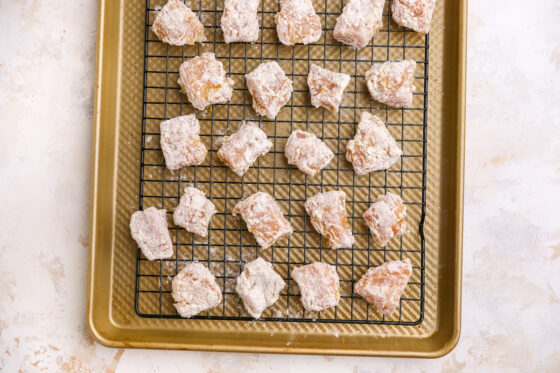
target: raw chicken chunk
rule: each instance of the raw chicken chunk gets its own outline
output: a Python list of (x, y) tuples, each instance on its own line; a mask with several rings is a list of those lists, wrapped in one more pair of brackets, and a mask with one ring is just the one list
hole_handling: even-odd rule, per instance
[(280, 292), (284, 288), (285, 284), (279, 274), (275, 272), (271, 263), (265, 261), (260, 257), (246, 264), (242, 273), (237, 278), (236, 290), (243, 301), (244, 305), (248, 312), (253, 318), (258, 319), (264, 310), (272, 305), (278, 300)]
[(381, 63), (376, 63), (367, 71), (365, 76), (368, 89), (372, 97), (377, 101), (393, 107), (408, 107), (412, 106), (414, 86), (414, 74), (416, 66), (416, 62), (412, 60), (405, 60), (403, 61), (392, 61)]
[(242, 122), (237, 132), (230, 136), (226, 137), (221, 147), (217, 153), (218, 157), (232, 169), (235, 173), (241, 177), (259, 157), (267, 153), (273, 145), (271, 141), (268, 140), (265, 132), (261, 130), (255, 122)]
[(260, 64), (257, 68), (250, 73), (246, 75), (247, 87), (253, 98), (253, 109), (260, 115), (266, 116), (270, 119), (274, 119), (280, 110), (289, 100), (293, 90), (292, 81), (286, 77), (285, 73), (277, 62), (266, 62)]
[(343, 9), (342, 13), (338, 18), (333, 33), (334, 38), (342, 43), (350, 45), (358, 49), (365, 47), (369, 42), (373, 36), (382, 26), (382, 19), (385, 0), (349, 0)]
[(324, 142), (319, 139), (312, 133), (296, 130), (288, 138), (285, 149), (285, 153), (288, 163), (296, 166), (303, 172), (312, 177), (319, 171), (326, 167), (334, 157), (334, 153), (330, 149)]
[(254, 235), (257, 242), (263, 249), (268, 248), (281, 239), (290, 236), (293, 232), (291, 225), (285, 218), (279, 204), (269, 194), (262, 192), (257, 192), (246, 199), (241, 201), (234, 207), (233, 214), (240, 214), (247, 225), (249, 231)]
[(174, 223), (190, 232), (198, 235), (205, 238), (208, 234), (208, 228), (211, 218), (216, 212), (216, 207), (205, 195), (201, 190), (193, 187), (186, 187), (179, 203), (173, 214)]
[(172, 296), (175, 301), (174, 305), (178, 313), (183, 317), (188, 318), (217, 306), (222, 302), (222, 292), (216, 282), (215, 278), (205, 265), (194, 262), (186, 265), (172, 280)]
[(405, 288), (412, 273), (412, 266), (409, 258), (399, 261), (393, 261), (385, 263), (378, 267), (370, 268), (354, 286), (354, 291), (365, 299), (368, 303), (372, 304), (383, 314), (388, 315), (395, 311), (399, 304), (400, 298)]
[(374, 241), (380, 246), (384, 247), (391, 238), (398, 235), (402, 235), (406, 229), (405, 221), (406, 215), (406, 208), (401, 197), (392, 193), (388, 193), (379, 197), (364, 214), (363, 217), (371, 232)]
[(340, 297), (340, 289), (339, 278), (335, 266), (318, 262), (294, 268), (291, 275), (298, 285), (301, 293), (301, 298), (304, 308), (308, 311), (320, 311), (338, 305)]
[(221, 62), (215, 59), (214, 53), (203, 53), (203, 54), (183, 63), (180, 67), (179, 71), (180, 75), (178, 82), (181, 87), (183, 92), (187, 95), (188, 99), (195, 108), (199, 110), (204, 110), (209, 105), (229, 102), (232, 96), (234, 81), (230, 78), (226, 77), (226, 73)]
[(355, 241), (347, 221), (347, 215), (345, 207), (345, 193), (342, 191), (328, 191), (330, 192), (319, 193), (312, 197), (308, 198), (305, 204), (305, 209), (311, 218), (311, 222), (316, 231), (318, 232), (326, 239), (329, 246), (334, 249), (343, 248), (351, 248)]
[(164, 42), (175, 46), (192, 45), (196, 42), (201, 42), (205, 40), (204, 33), (204, 27), (198, 18), (183, 2), (176, 0), (170, 0), (157, 14), (153, 24), (152, 29), (158, 38)]
[(436, 0), (394, 0), (392, 7), (392, 16), (394, 21), (400, 25), (411, 29), (420, 33), (427, 34), (429, 31)]
[(338, 73), (319, 67), (318, 65), (312, 64), (307, 80), (311, 97), (311, 102), (314, 107), (323, 107), (334, 112), (338, 112), (339, 106), (342, 100), (344, 90), (350, 81), (350, 76), (342, 73)]
[(168, 258), (173, 255), (173, 251), (172, 242), (169, 234), (166, 216), (166, 209), (159, 210), (153, 207), (150, 207), (142, 211), (138, 211), (132, 214), (130, 224), (131, 235), (137, 243), (145, 257), (149, 260), (154, 260)]
[(281, 0), (281, 11), (275, 15), (278, 37), (281, 43), (290, 46), (299, 43), (307, 44), (315, 42), (321, 37), (322, 29), (320, 17), (316, 13), (311, 0)]
[(380, 118), (367, 112), (362, 112), (361, 117), (354, 139), (348, 142), (347, 147), (346, 158), (351, 162), (356, 173), (360, 175), (364, 175), (374, 171), (383, 170), (389, 168), (401, 158), (402, 151), (398, 146), (396, 142), (383, 122)]
[(207, 149), (201, 141), (199, 136), (200, 130), (200, 125), (195, 115), (191, 114), (174, 118), (161, 122), (160, 127), (160, 143), (167, 167), (172, 170), (187, 166), (200, 165), (204, 160), (207, 153)]
[(253, 42), (257, 41), (259, 34), (259, 24), (257, 14), (260, 1), (258, 0), (225, 0), (224, 7), (224, 12), (221, 21), (221, 28), (224, 35), (224, 39), (226, 43), (239, 42)]

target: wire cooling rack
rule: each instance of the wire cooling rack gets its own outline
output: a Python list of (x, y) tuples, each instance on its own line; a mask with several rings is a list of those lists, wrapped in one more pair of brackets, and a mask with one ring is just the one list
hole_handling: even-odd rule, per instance
[[(425, 213), (428, 83), (428, 37), (402, 28), (390, 20), (390, 0), (385, 5), (383, 26), (368, 46), (358, 51), (337, 42), (332, 35), (334, 26), (344, 4), (342, 0), (324, 0), (312, 2), (324, 28), (322, 38), (315, 44), (290, 47), (279, 44), (276, 34), (274, 16), (279, 10), (278, 0), (262, 0), (259, 12), (261, 29), (259, 40), (252, 44), (241, 43), (225, 44), (220, 26), (224, 0), (199, 0), (186, 3), (199, 15), (205, 27), (206, 42), (194, 46), (174, 47), (160, 42), (150, 29), (157, 11), (166, 0), (146, 0), (146, 7), (143, 109), (139, 209), (154, 206), (167, 209), (171, 234), (175, 249), (174, 258), (150, 262), (138, 251), (136, 272), (135, 307), (139, 317), (178, 318), (171, 295), (171, 281), (186, 262), (197, 261), (207, 264), (223, 291), (223, 301), (221, 305), (194, 318), (252, 321), (235, 292), (235, 282), (245, 263), (259, 256), (271, 262), (287, 284), (275, 305), (266, 310), (260, 320), (270, 321), (416, 325), (423, 321), (424, 299), (424, 250), (423, 224)], [(364, 176), (356, 175), (345, 158), (346, 142), (352, 138), (361, 111), (370, 111), (384, 119), (404, 154), (400, 162), (389, 169)], [(205, 52), (213, 52), (236, 84), (230, 104), (212, 106), (197, 113), (181, 92), (177, 83), (179, 67), (182, 62)], [(398, 311), (385, 317), (353, 292), (353, 285), (369, 267), (402, 258), (410, 258), (413, 264), (413, 275), (401, 299)], [(292, 236), (265, 250), (260, 249), (239, 218), (230, 215), (234, 205), (257, 191), (269, 192), (277, 200), (294, 228)], [(163, 120), (196, 112), (201, 125), (201, 139), (210, 151), (202, 165), (172, 172), (166, 168), (160, 147), (159, 124)], [(331, 250), (312, 227), (303, 206), (306, 199), (319, 191), (342, 190), (347, 194), (346, 206), (356, 243), (352, 249)], [(401, 59), (417, 60), (413, 106), (409, 108), (390, 108), (372, 101), (363, 76), (373, 63)], [(244, 76), (266, 60), (277, 60), (294, 84), (293, 96), (274, 121), (260, 117), (253, 111)], [(293, 268), (319, 260), (337, 266), (341, 287), (341, 300), (337, 307), (319, 312), (306, 312), (302, 307), (298, 287), (289, 275)], [(233, 133), (241, 120), (256, 120), (274, 144), (273, 150), (259, 159), (241, 179), (215, 156), (224, 136)], [(363, 213), (377, 196), (389, 191), (401, 195), (407, 207), (408, 234), (392, 240), (384, 249), (375, 245), (362, 218)], [(336, 157), (321, 173), (311, 178), (286, 163), (284, 147), (289, 134), (298, 128), (317, 134), (334, 152)], [(220, 211), (213, 217), (207, 239), (201, 240), (173, 224), (171, 217), (184, 188), (190, 184), (202, 189)], [(335, 114), (311, 106), (306, 81), (311, 63), (351, 75), (339, 112)]]

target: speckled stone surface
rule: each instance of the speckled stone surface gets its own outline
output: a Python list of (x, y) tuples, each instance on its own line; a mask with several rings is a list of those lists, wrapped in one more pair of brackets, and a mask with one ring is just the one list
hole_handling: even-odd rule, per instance
[(88, 334), (85, 322), (92, 104), (97, 3), (93, 0), (43, 2), (6, 0), (0, 2), (0, 21), (4, 33), (0, 50), (0, 254), (0, 370), (8, 372), (56, 371), (65, 372), (183, 372), (188, 367), (189, 373), (280, 372), (307, 372), (312, 365), (316, 371), (364, 373), (383, 372), (482, 372), (559, 372), (560, 366), (560, 228), (557, 217), (560, 206), (560, 40), (560, 5), (555, 0), (542, 0), (537, 7), (520, 0), (469, 1), (467, 132), (462, 335), (458, 345), (450, 354), (437, 360), (274, 355), (109, 349), (94, 343)]

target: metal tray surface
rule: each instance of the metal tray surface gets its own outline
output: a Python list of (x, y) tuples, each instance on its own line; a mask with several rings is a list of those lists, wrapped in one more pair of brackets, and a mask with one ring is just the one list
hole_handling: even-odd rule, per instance
[[(274, 352), (438, 357), (450, 351), (459, 339), (460, 318), (466, 2), (438, 1), (430, 34), (426, 36), (401, 28), (390, 19), (390, 0), (385, 6), (383, 27), (368, 46), (358, 51), (334, 41), (332, 31), (343, 4), (340, 0), (313, 1), (324, 28), (322, 37), (316, 44), (287, 47), (278, 43), (273, 15), (279, 10), (278, 0), (263, 0), (259, 12), (261, 31), (258, 42), (225, 44), (219, 25), (224, 1), (190, 1), (190, 5), (205, 26), (206, 42), (195, 46), (175, 47), (160, 43), (150, 29), (157, 9), (166, 3), (162, 0), (107, 2), (99, 1), (98, 61), (93, 148), (90, 263), (88, 297), (88, 322), (93, 337), (108, 346)], [(404, 153), (402, 160), (388, 170), (357, 176), (344, 156), (347, 141), (353, 137), (357, 120), (363, 110), (382, 116)], [(231, 103), (196, 112), (176, 84), (180, 63), (204, 52), (214, 52), (236, 84)], [(413, 274), (396, 312), (384, 317), (353, 292), (353, 285), (370, 266), (405, 257), (412, 260)], [(185, 263), (195, 260), (207, 264), (224, 292), (222, 305), (191, 319), (181, 319), (174, 310), (170, 281)], [(235, 203), (258, 190), (268, 192), (278, 200), (295, 230), (293, 235), (266, 250), (260, 249), (239, 218), (230, 215)], [(159, 143), (159, 124), (162, 120), (195, 112), (201, 123), (201, 137), (210, 152), (202, 165), (172, 172), (165, 167)], [(304, 200), (316, 192), (341, 189), (347, 194), (347, 210), (356, 241), (352, 249), (330, 250), (310, 223), (303, 208)], [(411, 109), (390, 108), (371, 100), (363, 77), (373, 62), (413, 58), (417, 63), (414, 100)], [(271, 262), (287, 283), (278, 302), (257, 321), (251, 320), (234, 290), (236, 278), (245, 263), (259, 256)], [(278, 61), (295, 86), (293, 96), (274, 121), (259, 117), (253, 110), (243, 76), (267, 59)], [(294, 267), (319, 260), (336, 266), (341, 282), (341, 300), (339, 306), (317, 313), (303, 311), (298, 290), (289, 274)], [(225, 135), (233, 133), (241, 120), (256, 120), (275, 146), (240, 179), (220, 161), (215, 154)], [(142, 256), (129, 234), (128, 222), (133, 211), (152, 206), (167, 209), (175, 252), (173, 258), (151, 262)], [(407, 206), (407, 234), (382, 248), (373, 243), (361, 216), (377, 196), (389, 191), (401, 195)], [(295, 128), (313, 132), (335, 152), (336, 157), (326, 169), (312, 179), (287, 164), (283, 151), (288, 136)], [(185, 186), (194, 185), (206, 192), (216, 205), (219, 213), (213, 218), (208, 238), (203, 240), (173, 225), (171, 214)], [(311, 107), (306, 80), (311, 63), (352, 76), (338, 114)]]

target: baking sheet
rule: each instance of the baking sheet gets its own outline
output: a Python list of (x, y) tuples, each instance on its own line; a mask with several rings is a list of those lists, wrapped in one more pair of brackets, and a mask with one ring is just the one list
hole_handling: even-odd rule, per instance
[[(261, 9), (262, 41), (253, 45), (227, 45), (220, 43), (219, 19), (223, 2), (192, 2), (192, 9), (200, 11), (209, 43), (191, 48), (170, 48), (157, 41), (147, 28), (153, 19), (151, 10), (161, 3), (148, 4), (148, 18), (145, 3), (125, 1), (118, 6), (100, 1), (98, 71), (92, 191), (92, 235), (88, 315), (91, 332), (104, 345), (306, 353), (436, 356), (451, 350), (459, 335), (463, 149), (465, 3), (439, 1), (429, 39), (403, 30), (384, 16), (384, 27), (371, 46), (357, 53), (332, 41), (332, 27), (341, 8), (340, 2), (313, 2), (327, 30), (319, 45), (287, 47), (277, 45), (272, 17), (279, 6), (276, 1), (264, 1)], [(237, 84), (231, 105), (216, 105), (198, 115), (207, 147), (211, 150), (203, 167), (170, 174), (164, 170), (156, 129), (160, 120), (193, 111), (176, 86), (176, 73), (182, 60), (205, 51), (215, 52)], [(338, 265), (343, 297), (339, 307), (319, 314), (304, 314), (296, 287), (289, 283), (279, 302), (258, 322), (249, 321), (232, 287), (242, 264), (258, 255), (272, 261), (286, 281), (292, 266), (319, 260)], [(261, 160), (241, 181), (213, 156), (220, 137), (233, 131), (241, 119), (258, 119), (250, 107), (250, 100), (243, 83), (243, 73), (257, 66), (261, 59), (277, 59), (294, 83), (295, 92), (292, 100), (275, 121), (261, 121), (261, 126), (274, 141), (274, 151)], [(222, 215), (214, 217), (208, 242), (196, 242), (184, 231), (171, 232), (176, 244), (176, 261), (151, 263), (141, 260), (127, 228), (130, 214), (141, 206), (164, 206), (171, 212), (182, 187), (193, 183), (211, 195)], [(363, 178), (355, 176), (343, 156), (347, 140), (353, 136), (354, 122), (362, 109), (384, 116), (406, 154), (398, 168)], [(271, 250), (258, 250), (238, 219), (229, 215), (235, 202), (257, 190), (267, 191), (279, 199), (297, 233), (287, 242)], [(177, 319), (169, 293), (169, 281), (183, 263), (193, 259), (206, 262), (219, 279), (225, 293), (223, 305), (193, 320)], [(385, 319), (352, 292), (352, 284), (369, 266), (408, 256), (416, 267), (398, 312)], [(361, 77), (372, 61), (404, 58), (415, 58), (424, 68), (417, 68), (414, 111), (389, 110), (370, 101)], [(342, 189), (350, 196), (348, 209), (357, 241), (353, 250), (332, 250), (324, 247), (320, 237), (313, 231), (301, 207), (306, 197), (320, 190)], [(371, 200), (380, 193), (395, 189), (408, 203), (410, 233), (383, 250), (370, 243), (367, 228), (359, 219)], [(323, 137), (339, 157), (319, 179), (307, 179), (287, 166), (282, 151), (286, 138), (292, 129), (307, 129)], [(309, 107), (305, 83), (309, 61), (353, 75), (338, 116)]]

